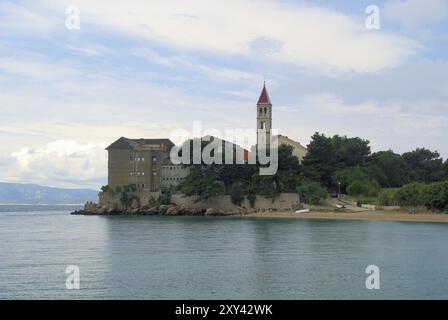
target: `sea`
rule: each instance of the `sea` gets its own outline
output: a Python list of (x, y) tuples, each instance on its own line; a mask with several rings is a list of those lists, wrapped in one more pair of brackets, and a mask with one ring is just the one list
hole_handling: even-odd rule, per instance
[(309, 220), (274, 218), (220, 217), (114, 216), (79, 216), (70, 214), (78, 206), (1, 205), (0, 210), (0, 299), (294, 299), (448, 299), (448, 224), (401, 222)]

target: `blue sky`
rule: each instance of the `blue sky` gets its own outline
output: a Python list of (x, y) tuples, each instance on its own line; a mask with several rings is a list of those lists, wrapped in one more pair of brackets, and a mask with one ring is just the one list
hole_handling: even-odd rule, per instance
[[(388, 149), (401, 153), (423, 146), (435, 150), (448, 157), (447, 131), (448, 127), (448, 0), (322, 1), (231, 0), (227, 1), (200, 0), (60, 1), (56, 0), (0, 1), (0, 181), (37, 183), (52, 186), (97, 188), (106, 182), (107, 155), (103, 148), (119, 137), (170, 137), (171, 131), (182, 128), (192, 131), (192, 121), (201, 121), (204, 128), (253, 128), (255, 124), (255, 105), (265, 77), (274, 108), (274, 125), (281, 133), (306, 145), (314, 132), (362, 137), (371, 141), (373, 151)], [(380, 8), (381, 30), (367, 30), (365, 8), (372, 3)], [(66, 9), (71, 4), (80, 9), (80, 30), (66, 29)]]

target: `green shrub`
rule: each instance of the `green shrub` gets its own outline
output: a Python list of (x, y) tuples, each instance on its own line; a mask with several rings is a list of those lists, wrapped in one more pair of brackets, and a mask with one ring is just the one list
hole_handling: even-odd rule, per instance
[(244, 200), (244, 191), (241, 185), (239, 184), (233, 184), (231, 190), (230, 189), (231, 202), (236, 205), (239, 206), (241, 206)]
[(313, 182), (308, 182), (310, 183), (305, 183), (297, 188), (297, 192), (300, 196), (303, 201), (309, 204), (311, 204), (315, 205), (319, 204), (320, 200), (324, 199), (327, 197), (327, 193), (326, 189), (322, 187), (319, 183)]
[(448, 180), (443, 182), (438, 182), (429, 184), (423, 186), (421, 191), (420, 200), (421, 204), (426, 206), (428, 209), (433, 210), (448, 211)]
[(249, 191), (246, 196), (246, 197), (248, 200), (250, 204), (251, 208), (254, 208), (256, 199), (256, 195), (253, 191)]
[(379, 185), (376, 181), (360, 180), (356, 180), (349, 184), (347, 188), (347, 192), (349, 195), (356, 196), (364, 196), (373, 197), (377, 196), (380, 190), (380, 186)]
[(397, 191), (395, 195), (395, 199), (398, 204), (402, 206), (417, 206), (424, 205), (423, 196), (423, 190), (426, 186), (424, 184), (416, 183), (410, 183), (412, 184), (407, 184), (402, 187)]
[(132, 200), (129, 196), (128, 193), (124, 192), (121, 195), (120, 201), (121, 203), (124, 207), (128, 207), (131, 204)]
[(378, 196), (378, 204), (384, 206), (390, 206), (397, 205), (396, 195), (397, 191), (397, 189), (387, 188), (389, 189), (382, 189)]
[(171, 193), (163, 193), (158, 197), (157, 202), (160, 204), (167, 205), (171, 203)]

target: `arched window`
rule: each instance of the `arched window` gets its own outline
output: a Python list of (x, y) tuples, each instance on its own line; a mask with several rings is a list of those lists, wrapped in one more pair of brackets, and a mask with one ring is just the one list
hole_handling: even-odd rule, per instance
[(266, 107), (264, 107), (264, 113), (266, 116), (267, 111)]
[(262, 108), (260, 106), (259, 113), (262, 114)]

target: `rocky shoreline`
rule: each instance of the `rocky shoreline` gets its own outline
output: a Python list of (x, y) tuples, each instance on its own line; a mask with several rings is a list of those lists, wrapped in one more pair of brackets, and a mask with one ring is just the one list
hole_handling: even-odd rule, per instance
[(71, 215), (148, 215), (171, 216), (225, 216), (244, 215), (250, 213), (247, 209), (243, 208), (241, 210), (226, 212), (217, 208), (210, 208), (204, 209), (188, 207), (182, 205), (178, 206), (173, 204), (167, 205), (149, 206), (138, 208), (128, 208), (122, 210), (106, 206), (91, 204), (90, 205), (86, 205), (84, 209), (72, 212)]

